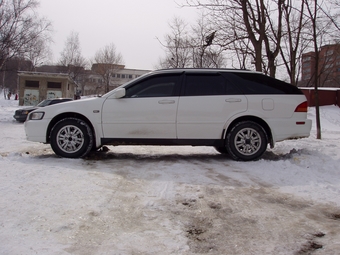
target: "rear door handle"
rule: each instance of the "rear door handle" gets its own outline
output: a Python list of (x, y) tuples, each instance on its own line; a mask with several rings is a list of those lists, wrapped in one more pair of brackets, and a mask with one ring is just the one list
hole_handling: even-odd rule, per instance
[(233, 103), (236, 102), (240, 102), (243, 100), (239, 98), (227, 98), (229, 99), (225, 99), (225, 102)]
[(175, 100), (161, 100), (157, 102), (160, 104), (174, 104), (175, 102)]

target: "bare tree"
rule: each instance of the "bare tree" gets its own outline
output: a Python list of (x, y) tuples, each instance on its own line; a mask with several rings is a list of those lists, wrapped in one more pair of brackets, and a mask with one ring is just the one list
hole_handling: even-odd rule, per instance
[(82, 56), (79, 38), (79, 34), (76, 32), (72, 31), (65, 43), (65, 47), (61, 53), (61, 57), (59, 61), (60, 64), (68, 68), (68, 72), (71, 78), (75, 81), (77, 81), (77, 77), (83, 72), (87, 64), (87, 63), (86, 59)]
[(116, 74), (118, 70), (122, 68), (123, 60), (121, 53), (117, 52), (115, 45), (112, 43), (97, 51), (95, 55), (94, 60), (96, 64), (92, 67), (93, 71), (94, 71), (102, 77), (104, 82), (105, 88), (105, 93), (109, 91), (110, 89), (110, 85), (111, 77), (115, 74)]
[(339, 26), (335, 22), (335, 18), (331, 15), (332, 11), (330, 9), (326, 10), (325, 2), (320, 3), (316, 0), (303, 0), (306, 7), (306, 14), (309, 20), (310, 24), (310, 35), (313, 47), (314, 53), (310, 56), (314, 57), (314, 69), (312, 77), (312, 82), (314, 85), (316, 116), (317, 139), (321, 139), (321, 125), (320, 118), (319, 101), (319, 97), (318, 88), (322, 86), (322, 77), (327, 69), (325, 65), (330, 65), (330, 60), (321, 59), (320, 55), (320, 51), (323, 44), (326, 38), (332, 38), (329, 36), (335, 32), (330, 29), (334, 26), (337, 33), (340, 31)]
[(188, 27), (187, 23), (183, 20), (177, 17), (176, 16), (169, 25), (171, 29), (171, 33), (166, 35), (165, 36), (165, 44), (161, 43), (165, 49), (166, 57), (160, 60), (160, 68), (181, 68), (188, 67), (192, 65), (192, 60), (191, 56), (192, 54), (191, 50), (189, 34)]
[(30, 43), (32, 44), (28, 47), (30, 47), (30, 51), (25, 53), (23, 57), (23, 58), (28, 60), (31, 61), (32, 65), (32, 72), (38, 66), (42, 65), (44, 63), (49, 62), (49, 59), (51, 59), (52, 53), (47, 40), (46, 40), (42, 38)]
[(39, 40), (48, 40), (50, 35), (49, 34), (51, 27), (50, 22), (45, 19), (41, 18), (34, 12), (38, 5), (37, 0), (1, 0), (0, 3), (0, 70), (8, 59), (18, 56), (24, 56), (32, 51), (32, 46), (41, 41)]
[(225, 66), (225, 63), (222, 52), (223, 51), (220, 46), (215, 44), (215, 40), (217, 31), (212, 28), (208, 23), (206, 18), (204, 14), (202, 13), (200, 18), (199, 18), (194, 26), (192, 26), (192, 29), (190, 42), (192, 50), (193, 67), (202, 68), (217, 68)]
[[(240, 57), (251, 56), (253, 58), (250, 62), (255, 65), (255, 70), (263, 72), (268, 72), (270, 76), (275, 77), (276, 73), (276, 63), (280, 48), (279, 47), (282, 36), (282, 7), (283, 0), (270, 1), (260, 0), (255, 1), (247, 0), (187, 0), (187, 5), (207, 9), (210, 14), (210, 20), (218, 34), (217, 42), (227, 50), (235, 50), (234, 46), (236, 41), (243, 41), (237, 45), (247, 46), (249, 48), (240, 48), (241, 52), (237, 55)], [(242, 59), (241, 63), (246, 62)]]
[(308, 13), (311, 24), (313, 47), (314, 45), (314, 56), (315, 60), (314, 73), (315, 97), (316, 117), (317, 135), (317, 139), (321, 139), (321, 124), (320, 120), (319, 101), (318, 87), (319, 79), (318, 75), (319, 71), (319, 59), (318, 30), (317, 32), (318, 28), (317, 29), (318, 21), (317, 23), (319, 11), (317, 0), (311, 1), (305, 0), (304, 2), (306, 6), (307, 12)]
[(166, 50), (166, 57), (161, 62), (160, 66), (163, 68), (183, 68), (192, 67), (197, 68), (220, 67), (224, 66), (224, 59), (222, 55), (222, 51), (220, 46), (214, 44), (215, 35), (216, 31), (212, 31), (210, 27), (206, 23), (204, 15), (202, 15), (195, 25), (190, 28), (187, 25), (184, 20), (178, 18), (174, 18), (173, 23), (170, 25), (171, 33), (165, 36), (165, 42), (163, 46)]
[(16, 58), (22, 59), (26, 57), (35, 50), (35, 46), (42, 40), (46, 42), (50, 39), (50, 33), (51, 26), (50, 22), (43, 18), (39, 18), (35, 11), (38, 5), (37, 0), (0, 0), (0, 69), (2, 73), (2, 77), (3, 91), (6, 92), (6, 75), (7, 63), (12, 59)]
[(290, 84), (297, 85), (301, 67), (301, 58), (302, 54), (308, 46), (311, 40), (306, 36), (305, 31), (308, 27), (309, 22), (304, 13), (305, 9), (304, 1), (288, 0), (282, 3), (283, 9), (283, 23), (284, 21), (282, 37), (285, 39), (281, 40), (280, 51), (281, 56), (282, 60), (290, 79)]

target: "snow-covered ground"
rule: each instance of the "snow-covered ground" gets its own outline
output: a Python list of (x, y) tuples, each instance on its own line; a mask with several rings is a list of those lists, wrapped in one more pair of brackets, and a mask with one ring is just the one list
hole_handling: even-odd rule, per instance
[[(254, 162), (236, 162), (208, 147), (154, 147), (150, 146), (116, 147), (109, 146), (110, 151), (94, 153), (85, 159), (66, 159), (55, 156), (49, 146), (26, 141), (23, 124), (15, 121), (12, 116), (18, 107), (18, 101), (0, 99), (0, 255), (36, 254), (250, 254), (340, 254), (340, 108), (335, 106), (321, 107), (322, 140), (316, 140), (315, 124), (309, 138), (277, 143), (275, 149), (267, 151), (261, 160)], [(309, 108), (309, 117), (315, 122), (314, 108)]]

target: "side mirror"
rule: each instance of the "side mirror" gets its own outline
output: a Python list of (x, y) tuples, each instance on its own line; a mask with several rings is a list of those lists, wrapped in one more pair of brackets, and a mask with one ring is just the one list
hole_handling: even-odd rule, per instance
[(124, 97), (126, 95), (126, 91), (125, 88), (121, 88), (117, 89), (113, 94), (112, 97), (117, 99), (120, 98)]

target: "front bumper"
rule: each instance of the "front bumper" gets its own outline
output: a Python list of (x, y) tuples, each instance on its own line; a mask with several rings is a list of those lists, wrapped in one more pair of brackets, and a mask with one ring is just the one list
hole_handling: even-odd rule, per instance
[(27, 115), (14, 115), (13, 118), (17, 120), (15, 121), (24, 122), (25, 122), (27, 117)]
[(26, 138), (29, 141), (45, 143), (47, 142), (47, 132), (50, 119), (44, 119), (40, 120), (27, 120), (24, 125), (25, 128)]

